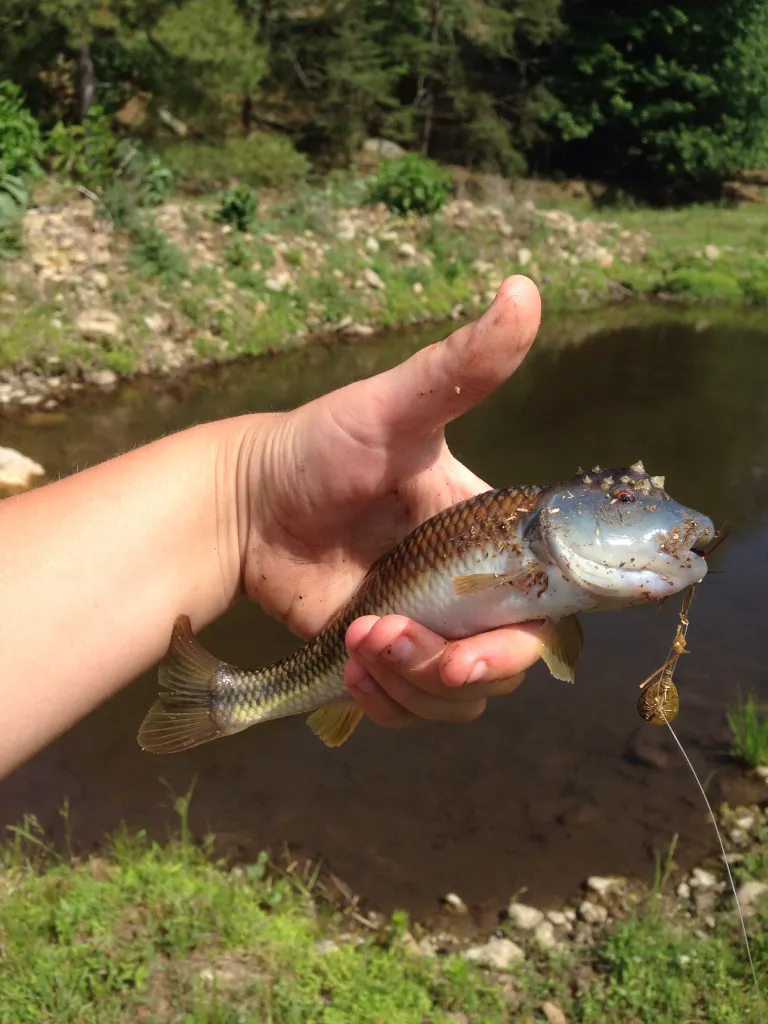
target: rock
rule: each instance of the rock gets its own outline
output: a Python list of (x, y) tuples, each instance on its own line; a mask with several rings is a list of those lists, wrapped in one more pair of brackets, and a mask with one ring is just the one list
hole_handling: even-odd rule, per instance
[(507, 913), (512, 922), (518, 930), (528, 931), (534, 929), (544, 918), (543, 912), (536, 908), (520, 903), (514, 902), (509, 905)]
[(88, 382), (98, 387), (106, 389), (114, 387), (118, 380), (118, 375), (111, 369), (106, 368), (100, 370), (92, 371), (88, 376)]
[(599, 925), (603, 924), (607, 921), (608, 915), (608, 910), (603, 906), (586, 900), (581, 903), (579, 909), (579, 913), (582, 919), (588, 924)]
[(364, 337), (371, 336), (374, 332), (374, 327), (367, 324), (363, 324), (352, 321), (347, 323), (343, 326), (342, 331), (345, 335), (351, 336)]
[(122, 334), (120, 317), (110, 310), (96, 308), (80, 312), (74, 324), (82, 335), (89, 340), (99, 340), (106, 338), (113, 340), (119, 340)]
[(686, 900), (690, 898), (691, 893), (691, 889), (687, 882), (681, 882), (678, 886), (676, 891), (679, 898)]
[(465, 959), (478, 964), (500, 970), (508, 969), (515, 963), (523, 960), (525, 955), (522, 949), (515, 943), (508, 939), (493, 937), (485, 944), (471, 947), (463, 952)]
[(95, 287), (102, 291), (106, 290), (109, 286), (109, 277), (102, 271), (94, 271), (91, 275), (91, 280)]
[(701, 868), (694, 868), (690, 879), (689, 883), (692, 888), (699, 888), (706, 889), (711, 888), (717, 885), (717, 879), (712, 873)]
[(553, 924), (558, 927), (568, 927), (570, 923), (567, 914), (561, 911), (552, 910), (546, 913), (546, 918)]
[(386, 287), (385, 283), (376, 271), (369, 267), (365, 267), (362, 272), (362, 280), (370, 287), (374, 289), (383, 289)]
[(376, 238), (372, 236), (367, 236), (365, 243), (365, 249), (368, 253), (373, 254), (377, 254), (380, 250), (380, 243)]
[(542, 1004), (541, 1009), (548, 1023), (549, 1024), (567, 1024), (567, 1019), (563, 1011), (554, 1003), (548, 1001)]
[(28, 489), (39, 479), (45, 477), (45, 471), (42, 466), (15, 450), (10, 448), (0, 447), (0, 488), (14, 492), (22, 491)]
[(380, 138), (368, 138), (363, 143), (362, 150), (364, 153), (389, 159), (396, 159), (406, 155), (406, 150), (394, 142)]
[(399, 245), (398, 250), (399, 254), (405, 258), (411, 258), (416, 256), (416, 249), (410, 242), (404, 242)]
[(755, 913), (757, 904), (765, 899), (768, 895), (768, 884), (757, 880), (749, 880), (741, 885), (737, 891), (738, 899), (743, 911), (744, 916), (750, 916)]
[(270, 291), (276, 293), (281, 293), (291, 284), (291, 275), (286, 271), (281, 271), (273, 275), (268, 276), (265, 281), (265, 287)]
[(587, 887), (603, 898), (610, 892), (623, 887), (625, 880), (618, 876), (592, 876), (587, 879)]
[(466, 905), (459, 895), (450, 891), (443, 898), (443, 902), (452, 909), (460, 913), (466, 913), (467, 909)]
[(424, 291), (424, 287), (422, 283), (417, 281), (412, 284), (412, 290), (415, 295), (422, 295)]
[(555, 948), (563, 944), (558, 941), (555, 932), (555, 926), (551, 921), (543, 920), (538, 924), (534, 930), (533, 936), (538, 945), (544, 948)]
[(340, 948), (335, 941), (331, 939), (320, 939), (315, 944), (316, 951), (322, 955), (327, 955), (336, 951)]
[(718, 259), (720, 255), (720, 250), (715, 244), (710, 244), (705, 246), (703, 251), (705, 258), (711, 261), (714, 261)]
[(356, 228), (353, 222), (347, 217), (339, 219), (337, 233), (337, 239), (341, 241), (350, 241), (354, 239), (356, 235)]
[(753, 814), (746, 814), (735, 819), (735, 825), (739, 828), (747, 832), (754, 826), (755, 818)]
[(529, 248), (523, 247), (518, 250), (517, 259), (521, 267), (526, 267), (531, 261), (533, 253)]
[(755, 768), (755, 773), (758, 777), (762, 779), (768, 784), (768, 765), (763, 766), (759, 766)]
[[(161, 313), (155, 313), (144, 317), (144, 322), (148, 329), (157, 334), (166, 333), (170, 327), (169, 318)], [(225, 282), (225, 284), (229, 284), (233, 282)]]

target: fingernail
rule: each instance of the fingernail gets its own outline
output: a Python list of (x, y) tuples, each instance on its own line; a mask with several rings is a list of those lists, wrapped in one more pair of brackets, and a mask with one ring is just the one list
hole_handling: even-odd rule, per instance
[(354, 688), (366, 694), (372, 694), (376, 692), (378, 685), (370, 675), (365, 675), (362, 679), (355, 684)]
[(387, 647), (383, 649), (380, 656), (388, 661), (397, 663), (408, 661), (412, 656), (415, 649), (415, 643), (406, 635), (401, 635)]
[(480, 682), (487, 676), (488, 666), (486, 662), (481, 660), (476, 663), (469, 675), (467, 679), (468, 684)]

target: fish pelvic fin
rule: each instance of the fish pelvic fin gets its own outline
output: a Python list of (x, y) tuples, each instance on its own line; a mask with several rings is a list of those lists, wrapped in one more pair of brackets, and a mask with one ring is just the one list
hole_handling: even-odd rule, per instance
[(223, 663), (205, 650), (194, 637), (189, 616), (182, 615), (176, 618), (168, 651), (159, 669), (160, 695), (148, 712), (139, 730), (137, 741), (143, 749), (152, 753), (177, 753), (217, 738), (223, 731), (213, 718), (213, 688), (217, 670)]
[(363, 716), (362, 710), (354, 700), (343, 700), (329, 703), (323, 706), (308, 717), (307, 723), (314, 733), (329, 747), (337, 747), (342, 745), (354, 731)]
[(544, 645), (542, 657), (552, 675), (557, 679), (572, 683), (575, 681), (575, 668), (583, 648), (583, 634), (580, 623), (576, 615), (570, 615), (556, 621), (548, 621), (540, 635)]

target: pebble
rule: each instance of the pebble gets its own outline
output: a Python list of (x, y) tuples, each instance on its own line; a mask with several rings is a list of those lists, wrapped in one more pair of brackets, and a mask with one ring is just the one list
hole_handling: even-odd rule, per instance
[(517, 259), (521, 267), (527, 266), (531, 261), (533, 256), (532, 252), (529, 248), (523, 247), (518, 250)]
[(768, 765), (764, 765), (755, 768), (755, 773), (758, 777), (762, 779), (768, 784)]
[(386, 287), (385, 283), (379, 275), (373, 268), (368, 267), (363, 269), (362, 274), (362, 280), (370, 287), (374, 289), (383, 289)]
[(542, 911), (536, 908), (521, 903), (513, 902), (508, 906), (508, 917), (518, 930), (528, 931), (534, 929), (544, 919), (544, 915)]
[(368, 253), (373, 254), (377, 254), (380, 250), (380, 243), (376, 238), (372, 236), (368, 236), (365, 241), (365, 249)]
[(443, 898), (444, 903), (453, 909), (459, 912), (466, 913), (467, 909), (466, 905), (459, 895), (450, 891)]
[(690, 898), (691, 893), (691, 889), (688, 883), (682, 881), (677, 887), (676, 891), (679, 898), (686, 900)]
[(720, 250), (717, 246), (713, 244), (709, 244), (704, 247), (704, 255), (708, 260), (713, 261), (717, 260), (720, 255)]
[(421, 295), (424, 291), (424, 287), (422, 283), (417, 281), (412, 284), (412, 291), (417, 295)]
[(589, 924), (599, 925), (605, 923), (608, 917), (608, 911), (604, 906), (585, 900), (581, 904), (579, 908), (579, 914), (584, 921)]
[(543, 920), (536, 927), (533, 934), (535, 941), (543, 948), (554, 948), (563, 944), (558, 941), (555, 932), (555, 926), (551, 921)]
[(502, 970), (508, 969), (514, 964), (523, 960), (525, 955), (522, 949), (515, 943), (509, 939), (493, 937), (485, 944), (471, 947), (464, 952), (464, 958), (480, 965)]
[(698, 867), (693, 869), (689, 883), (691, 887), (708, 888), (714, 887), (717, 883), (716, 877), (710, 872)]
[(121, 336), (121, 322), (119, 316), (110, 310), (96, 308), (82, 311), (76, 319), (75, 325), (84, 338), (91, 340), (99, 340), (103, 338), (118, 340)]
[(549, 1001), (542, 1003), (541, 1009), (544, 1016), (549, 1024), (567, 1024), (567, 1019), (563, 1011), (555, 1004)]
[(603, 898), (610, 892), (622, 887), (625, 880), (618, 876), (590, 876), (587, 880), (587, 888), (593, 891)]
[(738, 899), (745, 916), (750, 916), (755, 912), (757, 903), (765, 899), (768, 894), (768, 884), (757, 880), (749, 880), (741, 885), (737, 891)]
[(546, 917), (553, 925), (561, 927), (566, 927), (570, 924), (567, 914), (561, 911), (551, 910), (546, 913)]
[(407, 242), (404, 242), (399, 245), (398, 250), (400, 255), (406, 258), (411, 258), (415, 256), (417, 251), (411, 243)]
[(92, 371), (88, 376), (89, 383), (101, 388), (109, 388), (114, 387), (118, 380), (117, 374), (109, 368)]

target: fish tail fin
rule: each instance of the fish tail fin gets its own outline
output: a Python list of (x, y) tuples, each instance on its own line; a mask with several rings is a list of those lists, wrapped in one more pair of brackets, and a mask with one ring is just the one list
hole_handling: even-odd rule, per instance
[(337, 747), (342, 745), (350, 736), (361, 720), (363, 713), (355, 701), (350, 699), (331, 702), (321, 707), (308, 717), (307, 723), (314, 733), (329, 747)]
[(140, 728), (137, 739), (142, 749), (154, 753), (174, 753), (183, 751), (214, 739), (224, 732), (213, 718), (213, 691), (217, 670), (224, 664), (204, 649), (194, 637), (189, 616), (181, 615), (176, 619), (168, 651), (159, 669), (160, 695), (148, 712)]

